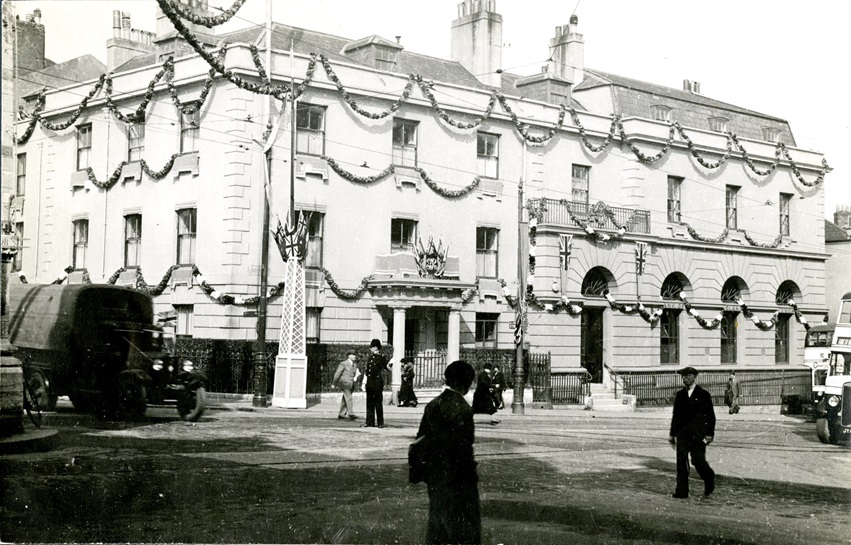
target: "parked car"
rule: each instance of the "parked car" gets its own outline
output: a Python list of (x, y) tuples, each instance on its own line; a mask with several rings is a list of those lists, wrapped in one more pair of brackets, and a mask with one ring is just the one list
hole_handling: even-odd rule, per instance
[(162, 328), (153, 323), (153, 301), (148, 293), (131, 288), (108, 285), (56, 285), (12, 284), (10, 292), (9, 330), (11, 343), (17, 348), (16, 356), (23, 362), (24, 379), (35, 394), (42, 410), (54, 410), (59, 395), (68, 395), (76, 409), (93, 412), (100, 417), (134, 419), (143, 416), (149, 400), (158, 403), (175, 401), (181, 418), (195, 421), (204, 413), (206, 377), (193, 369), (191, 361), (179, 359), (164, 351)]

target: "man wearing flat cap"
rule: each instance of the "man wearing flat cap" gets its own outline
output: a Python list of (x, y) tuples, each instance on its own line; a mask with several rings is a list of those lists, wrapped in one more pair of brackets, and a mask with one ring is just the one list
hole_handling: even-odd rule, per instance
[(694, 367), (685, 367), (679, 371), (684, 387), (675, 396), (669, 441), (676, 450), (677, 470), (676, 490), (672, 496), (676, 498), (687, 498), (689, 494), (689, 456), (691, 456), (691, 461), (704, 483), (704, 496), (711, 495), (715, 487), (715, 473), (706, 461), (706, 448), (713, 440), (716, 420), (711, 395), (706, 390), (695, 384), (698, 372)]

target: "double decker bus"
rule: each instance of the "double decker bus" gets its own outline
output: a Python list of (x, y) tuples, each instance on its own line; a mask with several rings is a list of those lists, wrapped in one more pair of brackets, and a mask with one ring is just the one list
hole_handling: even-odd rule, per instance
[(831, 344), (832, 344), (835, 325), (821, 324), (810, 327), (805, 337), (804, 364), (811, 369), (812, 377), (812, 392), (813, 414), (824, 393)]
[(851, 291), (842, 297), (831, 343), (823, 396), (817, 405), (815, 417), (818, 437), (822, 442), (835, 444), (847, 442), (851, 436)]

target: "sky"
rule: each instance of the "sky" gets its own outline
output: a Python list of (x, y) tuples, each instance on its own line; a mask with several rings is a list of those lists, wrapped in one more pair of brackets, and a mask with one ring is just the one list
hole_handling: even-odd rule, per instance
[[(557, 26), (567, 24), (572, 13), (576, 13), (585, 42), (585, 66), (669, 87), (681, 88), (684, 79), (700, 82), (702, 95), (788, 120), (799, 148), (822, 151), (833, 171), (825, 177), (825, 218), (832, 219), (836, 205), (851, 205), (851, 111), (849, 107), (847, 22), (851, 19), (851, 3), (835, 0), (704, 0), (699, 2), (675, 0), (496, 0), (496, 10), (503, 18), (503, 69), (524, 75), (538, 72), (549, 56), (548, 44)], [(355, 39), (377, 34), (393, 41), (399, 35), (405, 50), (449, 59), (451, 22), (458, 16), (458, 0), (273, 0), (273, 19), (278, 22)], [(57, 63), (88, 53), (106, 62), (105, 42), (112, 36), (112, 10), (129, 12), (133, 28), (155, 31), (155, 0), (51, 0), (16, 0), (16, 12), (21, 18), (39, 7), (46, 30), (46, 56)], [(227, 31), (265, 22), (266, 0), (247, 0), (234, 19), (220, 29)], [(232, 0), (209, 0), (210, 6), (230, 7)]]

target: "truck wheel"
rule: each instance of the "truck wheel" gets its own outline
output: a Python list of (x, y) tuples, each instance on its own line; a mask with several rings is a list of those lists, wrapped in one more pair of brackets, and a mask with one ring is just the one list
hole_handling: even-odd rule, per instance
[(205, 410), (206, 394), (204, 387), (200, 386), (194, 389), (187, 389), (180, 392), (177, 401), (177, 406), (178, 412), (182, 420), (187, 421), (197, 421), (202, 415)]
[(830, 429), (828, 421), (826, 418), (818, 418), (816, 421), (816, 429), (818, 437), (821, 442), (826, 444), (830, 442), (831, 438)]
[(117, 388), (115, 394), (115, 414), (119, 419), (134, 420), (139, 420), (144, 416), (147, 405), (146, 388), (139, 379), (133, 376), (119, 377)]
[(33, 371), (28, 378), (27, 381), (34, 396), (37, 398), (38, 404), (42, 411), (55, 411), (58, 396), (54, 395), (51, 391), (48, 381), (40, 371)]

